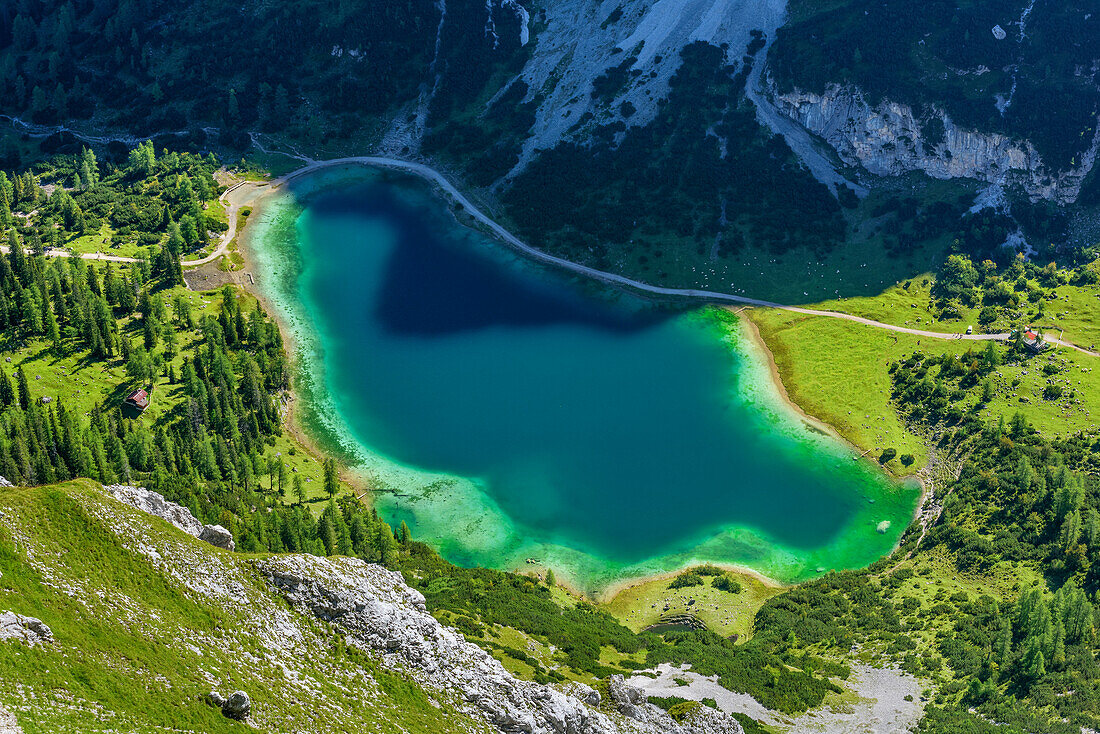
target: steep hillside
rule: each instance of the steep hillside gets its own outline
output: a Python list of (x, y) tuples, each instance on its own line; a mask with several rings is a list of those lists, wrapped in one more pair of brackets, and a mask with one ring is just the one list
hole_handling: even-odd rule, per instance
[[(615, 678), (605, 698), (580, 683), (558, 688), (516, 680), (497, 661), (425, 612), (423, 596), (405, 585), (400, 575), (355, 559), (233, 554), (210, 546), (162, 520), (116, 500), (91, 481), (78, 481), (50, 487), (0, 489), (0, 650), (0, 725), (6, 708), (24, 732), (167, 731), (227, 732), (244, 730), (210, 702), (212, 690), (226, 696), (240, 689), (251, 699), (246, 723), (258, 731), (345, 731), (468, 732), (497, 730), (539, 732), (740, 733), (739, 724), (713, 709), (698, 707), (676, 721)], [(195, 522), (186, 509), (157, 504), (179, 523)], [(119, 496), (141, 497), (143, 490), (128, 490)]]
[(791, 0), (788, 21), (780, 30), (769, 58), (774, 90), (787, 113), (832, 144), (845, 160), (883, 175), (918, 169), (940, 178), (967, 176), (997, 183), (1019, 184), (1032, 196), (1074, 201), (1095, 157), (1097, 116), (1100, 111), (1100, 54), (1100, 16), (1092, 4), (1079, 2), (1037, 3), (1032, 0), (894, 2)]

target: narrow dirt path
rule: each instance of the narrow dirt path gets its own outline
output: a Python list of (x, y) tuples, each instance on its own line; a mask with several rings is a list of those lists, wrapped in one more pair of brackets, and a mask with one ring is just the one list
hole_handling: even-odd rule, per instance
[[(258, 135), (252, 134), (252, 142), (261, 152), (284, 155), (305, 163), (302, 167), (267, 184), (250, 182), (242, 182), (227, 189), (219, 198), (227, 207), (228, 229), (213, 252), (200, 260), (184, 261), (184, 267), (200, 266), (222, 257), (236, 233), (237, 212), (240, 207), (254, 202), (262, 191), (271, 191), (297, 178), (328, 167), (362, 165), (395, 169), (411, 173), (436, 185), (456, 204), (499, 239), (534, 260), (594, 279), (645, 293), (717, 303), (728, 303), (777, 309), (808, 315), (847, 320), (875, 328), (934, 339), (977, 341), (1004, 341), (1010, 336), (1006, 333), (983, 334), (945, 333), (921, 330), (889, 324), (842, 312), (810, 309), (710, 290), (671, 288), (653, 285), (624, 276), (599, 270), (546, 253), (524, 242), (486, 214), (440, 172), (423, 163), (381, 156), (355, 156), (325, 160), (316, 160), (296, 151), (289, 152), (266, 149), (261, 143)], [(118, 262), (138, 262), (136, 258), (87, 253), (80, 256), (85, 259)], [(1094, 356), (1100, 355), (1064, 340), (1047, 338), (1048, 342)], [(69, 256), (68, 250), (52, 249), (45, 254), (51, 257)]]
[[(260, 191), (269, 185), (265, 183), (241, 182), (230, 187), (218, 198), (226, 207), (228, 229), (221, 237), (217, 246), (211, 254), (196, 260), (182, 260), (184, 268), (200, 266), (213, 261), (224, 255), (229, 245), (237, 233), (237, 215), (240, 207), (249, 204), (257, 198)], [(81, 259), (107, 262), (130, 263), (141, 262), (138, 258), (97, 253), (81, 253)], [(52, 248), (44, 253), (48, 257), (70, 257), (70, 250), (63, 248)], [(6, 254), (10, 249), (6, 246), (0, 246), (0, 251)], [(32, 250), (26, 249), (27, 254), (33, 254)]]
[[(670, 288), (652, 285), (620, 275), (599, 270), (546, 253), (527, 244), (483, 212), (438, 171), (422, 163), (377, 156), (359, 156), (319, 161), (295, 154), (285, 154), (303, 161), (306, 165), (272, 183), (276, 186), (324, 168), (347, 165), (362, 165), (397, 169), (412, 173), (435, 184), (469, 215), (492, 232), (498, 238), (532, 259), (601, 281), (656, 295), (679, 297), (711, 302), (723, 302), (778, 309), (802, 314), (847, 320), (876, 328), (934, 339), (976, 341), (1003, 341), (1009, 338), (1009, 333), (982, 334), (948, 333), (921, 330), (889, 324), (842, 312), (811, 309), (710, 290)], [(1100, 355), (1063, 340), (1047, 338), (1048, 342), (1073, 349), (1091, 356)]]

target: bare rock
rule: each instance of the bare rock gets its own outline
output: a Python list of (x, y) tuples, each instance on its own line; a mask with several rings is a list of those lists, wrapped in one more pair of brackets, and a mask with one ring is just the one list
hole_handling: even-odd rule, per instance
[(183, 531), (210, 544), (230, 551), (235, 550), (235, 543), (232, 534), (220, 525), (204, 525), (186, 508), (167, 500), (158, 493), (144, 488), (126, 485), (104, 485), (104, 490), (117, 499), (138, 509), (161, 518)]
[(0, 612), (0, 642), (12, 639), (31, 645), (50, 642), (53, 638), (52, 632), (48, 626), (40, 620), (32, 617), (25, 616), (9, 611)]
[(15, 486), (11, 482), (2, 476), (0, 476), (0, 487), (10, 487)]
[(569, 695), (580, 700), (589, 706), (596, 707), (600, 706), (602, 699), (601, 693), (587, 685), (577, 682), (572, 682), (563, 690)]
[(217, 708), (221, 708), (225, 704), (226, 700), (218, 691), (212, 690), (209, 695), (208, 698), (211, 704)]
[(608, 685), (610, 697), (612, 701), (621, 707), (632, 705), (636, 706), (646, 703), (647, 698), (644, 692), (639, 689), (626, 685), (623, 675), (612, 675), (608, 680)]
[(22, 730), (17, 721), (15, 716), (1, 706), (0, 707), (0, 734), (22, 734)]
[[(781, 112), (813, 133), (825, 139), (845, 163), (855, 166), (861, 165), (876, 176), (896, 176), (917, 169), (936, 179), (972, 178), (1002, 187), (1021, 186), (1032, 199), (1043, 198), (1065, 203), (1074, 203), (1100, 151), (1100, 132), (1093, 133), (1088, 149), (1075, 159), (1075, 164), (1065, 169), (1049, 165), (1030, 141), (958, 125), (943, 111), (920, 112), (907, 105), (885, 100), (873, 104), (859, 88), (832, 84), (821, 94), (796, 90), (780, 94), (773, 84), (770, 89)], [(935, 120), (942, 133), (934, 138), (927, 135), (930, 120)]]
[(248, 717), (251, 709), (250, 699), (246, 693), (242, 691), (236, 691), (229, 696), (222, 705), (222, 713), (227, 717), (238, 721), (242, 721)]
[(188, 509), (166, 500), (161, 494), (144, 488), (125, 485), (104, 485), (104, 489), (117, 499), (138, 509), (161, 518), (192, 536), (198, 537), (203, 530), (203, 524), (196, 519)]
[(666, 712), (648, 703), (644, 693), (625, 684), (621, 676), (610, 685), (615, 710), (596, 709), (601, 696), (588, 686), (572, 685), (561, 688), (516, 679), (492, 656), (451, 628), (444, 627), (426, 611), (424, 597), (405, 583), (401, 575), (357, 559), (286, 555), (255, 560), (256, 568), (285, 596), (294, 609), (329, 623), (342, 632), (348, 644), (381, 657), (382, 665), (408, 674), (430, 692), (501, 731), (552, 734), (742, 734), (737, 721), (716, 711), (720, 721), (707, 722), (703, 728), (677, 723)]
[(198, 538), (214, 546), (231, 551), (235, 550), (235, 543), (232, 534), (220, 525), (205, 525), (199, 534)]
[(722, 712), (703, 705), (694, 708), (684, 716), (681, 723), (685, 726), (697, 732), (707, 732), (707, 734), (745, 734), (739, 722)]

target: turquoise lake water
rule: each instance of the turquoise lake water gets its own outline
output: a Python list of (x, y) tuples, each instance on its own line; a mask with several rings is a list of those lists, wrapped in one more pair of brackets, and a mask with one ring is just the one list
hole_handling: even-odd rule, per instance
[[(529, 264), (481, 234), (458, 224), (443, 201), (421, 182), (400, 175), (355, 168), (331, 170), (299, 179), (285, 192), (267, 199), (249, 237), (260, 285), (292, 331), (298, 358), (302, 422), (324, 444), (341, 447), (378, 489), (375, 506), (391, 523), (408, 522), (416, 538), (432, 543), (455, 563), (516, 569), (532, 558), (584, 589), (595, 590), (611, 581), (703, 561), (745, 565), (786, 582), (807, 578), (825, 569), (863, 566), (889, 551), (910, 519), (919, 490), (893, 482), (782, 403), (764, 357), (733, 322), (712, 310), (676, 311)], [(883, 519), (891, 523), (886, 533), (875, 530)]]

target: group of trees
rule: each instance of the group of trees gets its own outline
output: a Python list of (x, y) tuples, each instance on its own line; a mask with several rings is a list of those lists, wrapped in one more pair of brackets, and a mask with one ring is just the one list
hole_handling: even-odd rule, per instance
[[(1031, 140), (1047, 165), (1058, 171), (1075, 165), (1091, 142), (1100, 96), (1091, 53), (1100, 37), (1100, 19), (1085, 5), (1077, 3), (1033, 4), (1020, 0), (960, 4), (951, 0), (923, 2), (883, 2), (853, 0), (824, 5), (816, 0), (795, 0), (789, 9), (791, 21), (780, 28), (768, 58), (772, 72), (782, 92), (795, 88), (822, 93), (831, 84), (859, 86), (871, 104), (886, 100), (908, 104), (928, 122), (936, 117), (932, 108), (944, 110), (958, 126)], [(990, 30), (1000, 23), (1009, 36), (998, 40)], [(997, 107), (997, 98), (1013, 100), (1003, 111)], [(1026, 17), (1026, 34), (1014, 21)]]
[[(1100, 612), (1094, 600), (1100, 581), (1093, 568), (1100, 559), (1100, 500), (1095, 479), (1098, 448), (1094, 437), (1078, 435), (1064, 441), (1044, 439), (1020, 415), (1007, 426), (1003, 423), (955, 425), (934, 421), (943, 428), (939, 451), (966, 457), (959, 479), (937, 488), (944, 510), (919, 545), (919, 527), (908, 531), (896, 555), (865, 570), (829, 574), (769, 600), (756, 616), (757, 635), (786, 640), (797, 650), (831, 650), (843, 655), (854, 644), (872, 648), (880, 658), (896, 659), (909, 672), (936, 682), (935, 694), (921, 727), (921, 732), (996, 731), (987, 722), (996, 721), (1014, 731), (1076, 732), (1100, 722), (1100, 668), (1096, 661)], [(976, 592), (940, 590), (928, 598), (921, 591), (959, 573), (1018, 580), (1014, 591), (1001, 600)], [(924, 561), (945, 550), (959, 571), (942, 571)]]
[[(649, 124), (629, 127), (621, 120), (594, 128), (591, 144), (562, 143), (542, 153), (521, 172), (504, 193), (504, 204), (526, 238), (561, 255), (606, 268), (627, 258), (644, 263), (670, 248), (693, 257), (707, 255), (720, 233), (720, 256), (732, 258), (745, 243), (778, 252), (802, 246), (822, 257), (842, 240), (846, 227), (837, 198), (802, 167), (781, 137), (772, 135), (757, 122), (755, 109), (742, 92), (753, 58), (731, 64), (726, 50), (698, 41), (681, 50), (682, 64), (670, 81), (669, 98)], [(578, 121), (579, 129), (591, 120)]]
[[(10, 113), (38, 123), (58, 123), (90, 117), (94, 111), (106, 121), (144, 135), (210, 125), (219, 127), (222, 142), (247, 148), (249, 130), (289, 132), (304, 137), (324, 125), (333, 133), (348, 136), (361, 131), (363, 118), (415, 98), (432, 59), (440, 11), (433, 0), (408, 0), (398, 3), (331, 3), (314, 0), (234, 6), (212, 0), (188, 0), (181, 4), (158, 0), (49, 0), (5, 4), (0, 11), (0, 89)], [(486, 4), (471, 1), (448, 6), (448, 16), (477, 15), (484, 36)], [(287, 54), (286, 49), (313, 49), (308, 53)], [(285, 63), (269, 64), (270, 58), (282, 58)], [(455, 68), (453, 77), (460, 78), (464, 69)], [(475, 50), (456, 47), (454, 53)]]
[[(16, 176), (0, 172), (0, 229), (9, 228), (9, 241), (38, 252), (67, 245), (74, 237), (99, 233), (105, 224), (111, 228), (112, 244), (131, 242), (147, 248), (143, 251), (150, 261), (144, 268), (170, 285), (182, 283), (181, 255), (206, 245), (210, 232), (225, 231), (227, 224), (207, 210), (206, 205), (218, 195), (218, 185), (212, 177), (217, 164), (214, 157), (166, 151), (158, 157), (151, 142), (146, 141), (132, 150), (121, 167), (101, 163), (92, 149), (86, 148), (78, 155), (57, 155)], [(48, 195), (41, 181), (51, 181), (52, 191)]]

